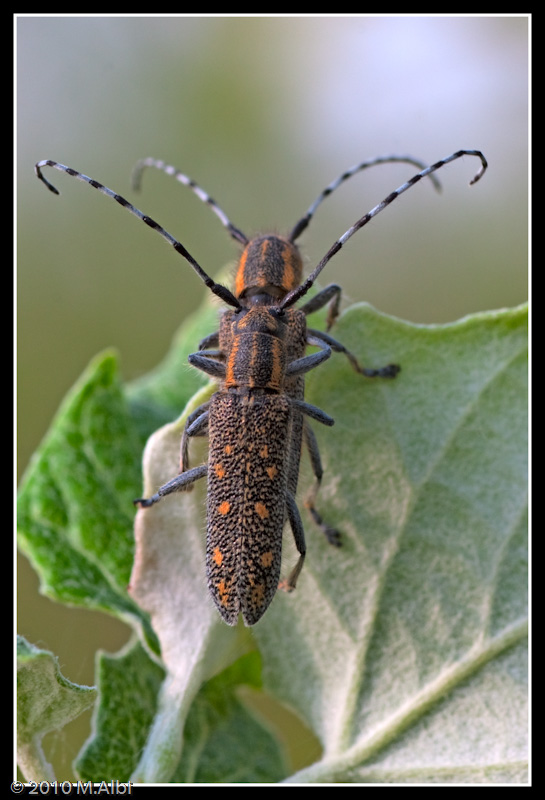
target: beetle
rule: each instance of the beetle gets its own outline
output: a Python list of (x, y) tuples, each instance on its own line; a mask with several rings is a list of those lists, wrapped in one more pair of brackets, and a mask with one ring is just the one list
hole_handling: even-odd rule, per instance
[[(363, 367), (355, 356), (326, 332), (307, 328), (306, 316), (328, 305), (327, 332), (339, 314), (341, 287), (331, 283), (298, 308), (294, 305), (306, 295), (323, 269), (352, 236), (405, 191), (427, 176), (432, 176), (440, 168), (464, 155), (479, 157), (482, 166), (470, 183), (477, 183), (489, 165), (479, 150), (460, 150), (428, 167), (409, 156), (384, 156), (359, 163), (342, 174), (322, 191), (288, 236), (261, 234), (249, 239), (229, 219), (215, 201), (191, 179), (172, 166), (152, 158), (139, 161), (134, 172), (134, 186), (138, 189), (144, 168), (158, 168), (191, 188), (215, 213), (234, 239), (244, 246), (237, 267), (233, 291), (213, 280), (179, 241), (123, 197), (83, 173), (49, 159), (35, 164), (36, 176), (55, 194), (59, 191), (43, 177), (42, 169), (49, 166), (85, 182), (110, 197), (161, 235), (192, 267), (209, 289), (229, 307), (222, 314), (219, 330), (206, 337), (188, 361), (220, 383), (212, 398), (189, 415), (181, 439), (179, 473), (148, 498), (134, 500), (141, 509), (149, 508), (171, 493), (190, 490), (197, 480), (208, 477), (206, 569), (209, 591), (225, 623), (235, 626), (241, 614), (245, 625), (252, 626), (264, 615), (279, 586), (289, 591), (294, 590), (305, 559), (306, 547), (302, 521), (295, 501), (302, 443), (307, 445), (315, 481), (303, 503), (332, 546), (340, 546), (340, 533), (324, 521), (314, 505), (323, 474), (319, 450), (309, 419), (330, 427), (335, 422), (329, 415), (304, 400), (304, 375), (337, 352), (345, 354), (354, 370), (365, 377), (395, 378), (401, 368), (393, 363), (381, 368)], [(296, 241), (308, 225), (320, 203), (344, 181), (368, 167), (389, 162), (405, 162), (420, 167), (420, 171), (362, 217), (337, 239), (307, 278), (303, 280), (303, 263)], [(288, 520), (300, 557), (286, 580), (280, 583), (283, 528)], [(189, 468), (189, 438), (209, 435), (208, 463)], [(318, 347), (318, 352), (306, 354), (307, 346)]]

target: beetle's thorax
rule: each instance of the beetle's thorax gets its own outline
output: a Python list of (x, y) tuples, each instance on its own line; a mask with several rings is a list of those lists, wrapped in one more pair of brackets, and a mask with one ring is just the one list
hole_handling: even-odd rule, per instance
[(297, 246), (284, 237), (273, 234), (254, 237), (245, 248), (240, 258), (235, 281), (235, 295), (245, 306), (250, 298), (254, 298), (258, 295), (264, 295), (262, 303), (270, 303), (282, 298), (301, 283), (303, 268), (301, 256)]

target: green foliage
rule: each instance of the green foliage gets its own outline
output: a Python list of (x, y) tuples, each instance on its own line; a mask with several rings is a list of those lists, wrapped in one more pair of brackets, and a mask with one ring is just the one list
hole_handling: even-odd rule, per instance
[(141, 442), (135, 431), (117, 374), (117, 363), (113, 354), (108, 353), (95, 359), (66, 398), (48, 434), (35, 455), (24, 478), (18, 501), (18, 541), (20, 549), (28, 556), (40, 577), (42, 592), (53, 599), (67, 604), (100, 610), (118, 616), (136, 626), (142, 626), (151, 646), (155, 639), (145, 616), (127, 595), (133, 552), (132, 522), (134, 515), (133, 498), (140, 481), (140, 460)]
[(52, 653), (29, 644), (23, 637), (17, 636), (17, 687), (18, 703), (17, 726), (17, 757), (19, 765), (28, 780), (41, 781), (53, 780), (54, 776), (50, 765), (45, 758), (42, 748), (42, 739), (45, 734), (59, 729), (94, 703), (98, 692), (92, 687), (82, 686), (72, 683), (61, 674), (56, 657)]
[(145, 651), (137, 641), (133, 641), (121, 652), (113, 657), (103, 653), (97, 655), (97, 679), (100, 703), (96, 705), (93, 726), (93, 734), (78, 757), (76, 765), (77, 773), (83, 780), (108, 781), (113, 777), (120, 782), (128, 781), (138, 760), (138, 756), (145, 744), (146, 737), (156, 711), (157, 697), (164, 675), (163, 669), (149, 659)]
[[(307, 399), (336, 418), (333, 430), (314, 425), (326, 474), (317, 505), (329, 523), (343, 532), (343, 547), (331, 548), (305, 515), (308, 555), (295, 593), (278, 593), (263, 619), (251, 630), (224, 626), (208, 597), (204, 577), (204, 485), (137, 513), (134, 534), (132, 498), (147, 494), (176, 473), (181, 431), (187, 414), (210, 393), (201, 376), (187, 368), (187, 355), (214, 325), (210, 304), (183, 328), (168, 358), (153, 375), (127, 388), (120, 383), (113, 354), (97, 357), (69, 396), (24, 478), (19, 501), (19, 543), (39, 574), (42, 591), (60, 602), (103, 610), (129, 622), (137, 636), (118, 657), (99, 657), (93, 734), (75, 763), (79, 775), (88, 779), (157, 782), (521, 782), (526, 780), (527, 492), (527, 337), (525, 308), (476, 315), (446, 326), (416, 326), (383, 316), (364, 304), (350, 308), (339, 321), (334, 334), (369, 367), (399, 362), (403, 369), (395, 381), (363, 379), (338, 354), (309, 374)], [(248, 706), (247, 686), (255, 697), (266, 694), (295, 711), (322, 746), (322, 755), (296, 772), (283, 760), (284, 733)], [(183, 416), (153, 433), (144, 454), (144, 492), (139, 469), (142, 438), (186, 405)], [(296, 559), (289, 528), (285, 532), (284, 574)], [(302, 491), (312, 479), (303, 457)], [(193, 465), (206, 456), (198, 446), (191, 451)], [(30, 703), (23, 689), (19, 703)]]

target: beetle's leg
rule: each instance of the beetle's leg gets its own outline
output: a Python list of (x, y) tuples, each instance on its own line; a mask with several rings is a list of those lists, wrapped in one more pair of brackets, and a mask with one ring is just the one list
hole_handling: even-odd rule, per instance
[(281, 581), (278, 588), (288, 592), (295, 590), (297, 580), (302, 569), (306, 552), (306, 546), (303, 526), (299, 512), (294, 498), (291, 493), (286, 492), (286, 506), (287, 514), (293, 534), (296, 546), (299, 553), (299, 559), (286, 580)]
[(148, 508), (161, 500), (165, 496), (169, 494), (184, 490), (190, 484), (203, 477), (207, 474), (208, 466), (206, 463), (180, 474), (159, 488), (157, 492), (148, 499), (140, 498), (133, 501), (135, 505), (137, 505), (141, 508)]
[(323, 475), (323, 470), (320, 455), (316, 438), (309, 424), (305, 420), (304, 427), (304, 432), (305, 440), (309, 453), (312, 468), (315, 480), (304, 501), (305, 506), (311, 515), (315, 523), (322, 531), (325, 535), (329, 543), (335, 546), (341, 546), (341, 540), (339, 531), (329, 526), (323, 519), (315, 507), (315, 501), (320, 488)]
[(401, 368), (395, 364), (390, 364), (384, 367), (375, 369), (362, 367), (356, 357), (339, 342), (327, 334), (318, 330), (308, 329), (307, 344), (322, 347), (327, 346), (332, 350), (346, 355), (355, 371), (367, 377), (373, 377), (394, 378), (399, 372)]
[[(208, 413), (209, 401), (200, 406), (188, 416), (181, 439), (179, 473), (187, 472), (189, 469), (189, 457), (188, 453), (189, 443), (189, 437), (206, 436), (208, 432)], [(187, 486), (186, 491), (192, 491), (193, 485), (191, 484)]]
[(330, 303), (328, 310), (326, 323), (328, 332), (330, 330), (339, 315), (340, 302), (341, 298), (342, 290), (340, 286), (335, 284), (331, 284), (320, 291), (299, 308), (307, 315), (321, 309), (328, 303)]

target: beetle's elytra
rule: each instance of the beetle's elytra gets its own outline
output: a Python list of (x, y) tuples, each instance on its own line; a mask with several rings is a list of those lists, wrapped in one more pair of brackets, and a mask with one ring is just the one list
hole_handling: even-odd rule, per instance
[[(333, 418), (304, 400), (304, 374), (331, 356), (332, 351), (344, 353), (354, 370), (364, 376), (394, 378), (400, 368), (393, 364), (378, 369), (362, 367), (355, 356), (327, 333), (307, 328), (306, 315), (328, 305), (327, 331), (338, 317), (341, 288), (332, 283), (297, 309), (294, 304), (305, 296), (324, 267), (352, 235), (415, 183), (434, 172), (464, 155), (479, 157), (482, 166), (471, 182), (479, 181), (488, 165), (480, 150), (460, 150), (428, 167), (409, 156), (385, 156), (362, 162), (346, 171), (322, 192), (286, 238), (272, 233), (248, 239), (196, 183), (175, 168), (150, 158), (138, 163), (133, 177), (136, 187), (146, 166), (160, 169), (190, 187), (216, 213), (233, 238), (243, 245), (233, 291), (213, 281), (178, 240), (121, 196), (85, 175), (50, 159), (35, 164), (36, 175), (54, 194), (59, 192), (43, 177), (42, 168), (52, 167), (85, 182), (110, 197), (155, 230), (187, 260), (210, 290), (230, 306), (222, 315), (219, 329), (201, 341), (198, 352), (188, 356), (191, 364), (219, 381), (217, 393), (189, 416), (182, 436), (179, 473), (149, 498), (134, 501), (141, 508), (149, 508), (170, 493), (190, 490), (197, 479), (208, 477), (206, 567), (209, 591), (225, 623), (235, 625), (241, 614), (246, 625), (254, 625), (263, 615), (279, 587), (283, 528), (288, 520), (300, 558), (281, 587), (294, 589), (303, 564), (306, 548), (303, 526), (295, 500), (303, 441), (308, 449), (315, 480), (304, 504), (331, 544), (340, 545), (340, 534), (324, 521), (314, 505), (322, 477), (320, 456), (310, 420), (332, 426)], [(362, 217), (337, 240), (304, 281), (301, 254), (295, 242), (308, 225), (319, 204), (344, 181), (368, 167), (389, 162), (405, 162), (421, 170)], [(189, 439), (208, 434), (209, 442), (208, 463), (189, 468)], [(306, 355), (308, 345), (318, 347), (318, 352)]]

